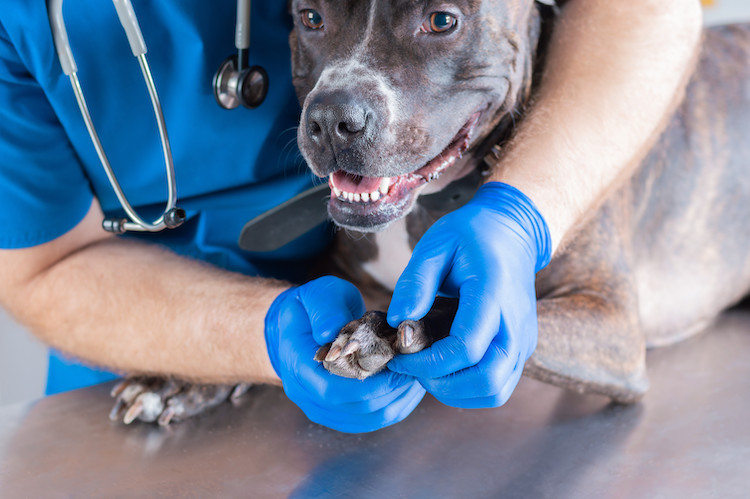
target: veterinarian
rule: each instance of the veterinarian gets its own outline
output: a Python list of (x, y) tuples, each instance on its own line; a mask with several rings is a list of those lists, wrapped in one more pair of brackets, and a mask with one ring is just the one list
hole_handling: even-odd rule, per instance
[[(436, 289), (464, 296), (452, 338), (416, 355), (394, 359), (390, 370), (362, 381), (335, 378), (312, 361), (312, 352), (364, 309), (355, 287), (332, 277), (290, 288), (329, 240), (325, 226), (271, 255), (244, 254), (235, 245), (243, 223), (310, 186), (309, 176), (286, 146), (299, 115), (290, 80), (285, 2), (254, 2), (251, 63), (264, 66), (272, 83), (266, 100), (257, 110), (224, 111), (217, 106), (209, 86), (214, 69), (232, 50), (233, 2), (169, 1), (135, 3), (169, 131), (184, 224), (174, 231), (116, 236), (101, 229), (103, 216), (119, 213), (119, 206), (93, 149), (68, 82), (57, 63), (44, 4), (18, 1), (0, 6), (0, 248), (0, 302), (41, 339), (65, 355), (51, 354), (49, 393), (107, 380), (113, 375), (72, 362), (72, 357), (113, 371), (179, 375), (203, 382), (249, 381), (283, 383), (286, 393), (313, 421), (345, 431), (370, 431), (400, 421), (416, 407), (427, 389), (445, 403), (461, 407), (492, 407), (506, 402), (536, 341), (534, 275), (605, 193), (626, 177), (655, 137), (685, 83), (699, 37), (700, 9), (695, 0), (681, 0), (666, 7), (655, 1), (565, 3), (553, 40), (547, 69), (536, 102), (490, 180), (504, 182), (515, 188), (488, 184), (472, 202), (439, 222), (422, 240), (398, 285), (388, 316), (391, 323), (425, 314)], [(96, 0), (79, 0), (65, 11), (69, 35), (93, 118), (124, 191), (137, 209), (159, 216), (167, 198), (162, 153), (150, 103), (129, 48), (110, 5)], [(505, 229), (519, 201), (537, 231), (528, 235)], [(503, 270), (501, 279), (484, 271), (490, 264)]]

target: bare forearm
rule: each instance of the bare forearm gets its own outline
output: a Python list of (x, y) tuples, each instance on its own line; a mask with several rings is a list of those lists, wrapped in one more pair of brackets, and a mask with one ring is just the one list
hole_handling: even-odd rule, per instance
[(112, 239), (97, 242), (67, 256), (18, 289), (24, 294), (7, 302), (16, 315), (47, 343), (90, 363), (129, 373), (171, 374), (203, 382), (228, 382), (237, 381), (278, 382), (267, 356), (263, 330), (264, 316), (272, 301), (287, 285), (278, 281), (251, 278), (223, 271), (176, 255), (167, 250), (143, 244)]
[(636, 0), (629, 2), (604, 2), (574, 0), (567, 3), (553, 34), (544, 75), (534, 104), (491, 179), (506, 182), (519, 188), (533, 199), (547, 220), (555, 249), (575, 223), (625, 177), (631, 174), (666, 124), (666, 119), (681, 97), (693, 64), (700, 36), (701, 16), (699, 3), (694, 0), (667, 2)]

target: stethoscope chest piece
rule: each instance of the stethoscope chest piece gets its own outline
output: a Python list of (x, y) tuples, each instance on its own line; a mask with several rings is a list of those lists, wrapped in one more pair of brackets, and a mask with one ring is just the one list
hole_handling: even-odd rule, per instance
[(232, 55), (223, 61), (213, 78), (213, 90), (216, 101), (223, 109), (234, 109), (241, 105), (251, 109), (258, 107), (266, 97), (269, 87), (269, 79), (265, 70), (260, 66), (252, 66), (248, 68), (238, 69), (238, 55)]

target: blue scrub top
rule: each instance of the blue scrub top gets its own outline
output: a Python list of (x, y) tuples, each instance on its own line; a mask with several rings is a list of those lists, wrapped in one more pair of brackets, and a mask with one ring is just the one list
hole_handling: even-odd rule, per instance
[[(236, 247), (243, 223), (311, 186), (313, 180), (295, 146), (299, 107), (291, 82), (288, 35), (291, 25), (284, 0), (253, 2), (250, 63), (264, 66), (270, 77), (268, 99), (257, 109), (222, 110), (214, 100), (211, 83), (219, 64), (234, 52), (235, 2), (228, 0), (132, 0), (148, 49), (147, 55), (162, 103), (174, 158), (179, 205), (188, 212), (188, 221), (179, 229), (156, 234), (130, 235), (167, 245), (175, 251), (239, 273), (303, 280), (308, 263), (330, 240), (330, 227), (320, 227), (272, 254), (250, 254)], [(0, 7), (0, 248), (22, 248), (45, 243), (67, 232), (83, 219), (95, 195), (107, 215), (122, 213), (88, 135), (67, 76), (63, 75), (53, 44), (44, 2), (5, 0)], [(160, 141), (147, 90), (112, 3), (99, 0), (65, 0), (63, 14), (87, 103), (106, 153), (129, 200), (144, 218), (159, 216), (166, 200), (166, 178)], [(53, 354), (50, 364), (50, 393), (93, 383), (112, 377)]]

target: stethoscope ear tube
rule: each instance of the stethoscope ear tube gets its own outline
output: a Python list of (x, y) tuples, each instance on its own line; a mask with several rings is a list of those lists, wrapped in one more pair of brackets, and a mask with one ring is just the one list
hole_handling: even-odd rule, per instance
[(121, 25), (125, 31), (134, 56), (137, 57), (147, 52), (146, 45), (138, 22), (130, 0), (113, 0)]
[(130, 219), (104, 219), (103, 228), (108, 231), (119, 233), (126, 231), (156, 232), (168, 227), (176, 227), (184, 221), (185, 215), (184, 211), (176, 207), (177, 200), (175, 174), (171, 150), (161, 105), (146, 57), (146, 47), (129, 0), (113, 0), (122, 24), (126, 31), (133, 52), (140, 64), (143, 77), (149, 92), (160, 136), (165, 161), (168, 189), (168, 202), (163, 214), (151, 223), (144, 221), (131, 206), (120, 185), (106, 155), (93, 123), (77, 74), (77, 68), (69, 43), (62, 13), (62, 0), (51, 0), (49, 13), (51, 29), (63, 71), (69, 76), (78, 106), (95, 149), (109, 181), (121, 205)]
[(77, 67), (69, 42), (62, 12), (62, 8), (63, 0), (50, 0), (48, 10), (48, 12), (53, 39), (64, 74), (68, 76), (77, 72)]

